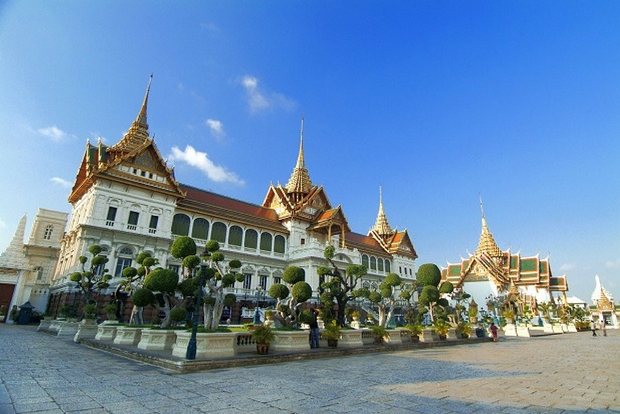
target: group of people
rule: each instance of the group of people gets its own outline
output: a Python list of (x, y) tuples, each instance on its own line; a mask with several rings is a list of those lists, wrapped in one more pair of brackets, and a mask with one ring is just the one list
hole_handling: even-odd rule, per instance
[[(592, 336), (597, 336), (597, 332), (596, 334), (597, 328), (597, 323), (596, 323), (593, 318), (590, 323), (590, 327), (592, 332)], [(603, 334), (603, 336), (607, 336), (606, 327), (606, 322), (604, 319), (601, 323), (601, 327)]]

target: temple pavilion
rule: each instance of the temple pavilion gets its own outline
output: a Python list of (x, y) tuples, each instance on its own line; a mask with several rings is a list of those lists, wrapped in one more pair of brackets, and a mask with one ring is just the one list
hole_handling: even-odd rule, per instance
[(510, 249), (502, 251), (498, 246), (488, 227), (483, 211), (482, 216), (482, 229), (477, 249), (466, 258), (462, 258), (460, 262), (448, 264), (442, 271), (442, 281), (450, 281), (455, 287), (471, 295), (474, 300), (479, 304), (489, 303), (490, 299), (503, 296), (512, 303), (515, 310), (523, 310), (526, 305), (535, 310), (538, 303), (552, 301), (554, 293), (560, 294), (565, 302), (568, 288), (566, 275), (558, 276), (553, 275), (548, 257), (543, 259), (538, 255), (526, 257), (522, 256), (520, 252), (512, 253)]

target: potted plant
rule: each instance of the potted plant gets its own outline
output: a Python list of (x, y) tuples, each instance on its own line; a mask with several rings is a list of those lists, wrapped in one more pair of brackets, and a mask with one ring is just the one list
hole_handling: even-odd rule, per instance
[(373, 325), (371, 328), (373, 335), (375, 339), (375, 343), (381, 344), (382, 343), (390, 337), (390, 335), (386, 328), (380, 325)]
[(255, 325), (252, 334), (252, 339), (256, 342), (257, 350), (258, 354), (267, 354), (271, 343), (274, 340), (276, 335), (271, 327), (267, 325)]
[(412, 342), (419, 342), (419, 336), (422, 332), (423, 329), (421, 324), (416, 322), (406, 325), (405, 327), (411, 334), (411, 338)]
[(433, 325), (433, 327), (435, 331), (441, 340), (445, 340), (447, 337), (448, 332), (450, 328), (450, 327), (446, 322), (445, 320), (441, 319), (437, 319)]
[(462, 321), (457, 324), (456, 329), (457, 335), (459, 335), (463, 338), (469, 338), (471, 334), (472, 328), (470, 324), (466, 322)]
[(89, 320), (95, 319), (97, 312), (97, 305), (92, 303), (90, 303), (85, 305), (83, 310), (84, 312), (84, 319)]
[(360, 312), (356, 310), (355, 310), (351, 312), (351, 318), (355, 321), (359, 321), (360, 316)]
[(341, 328), (337, 325), (335, 319), (330, 323), (325, 325), (325, 327), (321, 334), (322, 338), (327, 340), (328, 346), (333, 348), (337, 347), (340, 337), (341, 333), (340, 334)]
[(111, 321), (115, 321), (117, 320), (116, 313), (117, 308), (116, 304), (112, 303), (110, 303), (103, 308), (103, 310), (106, 314), (107, 315), (107, 319)]

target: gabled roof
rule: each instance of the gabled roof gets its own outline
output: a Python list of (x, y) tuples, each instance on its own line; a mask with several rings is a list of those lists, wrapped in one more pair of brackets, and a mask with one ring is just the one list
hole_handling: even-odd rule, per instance
[[(148, 96), (150, 89), (150, 81), (140, 110), (136, 119), (128, 131), (118, 143), (110, 147), (104, 145), (100, 140), (96, 146), (92, 145), (87, 141), (86, 150), (77, 174), (72, 191), (69, 197), (69, 202), (73, 204), (83, 196), (98, 178), (104, 178), (114, 181), (124, 182), (131, 181), (136, 185), (155, 191), (164, 193), (180, 198), (184, 197), (172, 169), (168, 168), (153, 140), (148, 136), (147, 111)], [(140, 174), (135, 174), (134, 171), (140, 170)]]

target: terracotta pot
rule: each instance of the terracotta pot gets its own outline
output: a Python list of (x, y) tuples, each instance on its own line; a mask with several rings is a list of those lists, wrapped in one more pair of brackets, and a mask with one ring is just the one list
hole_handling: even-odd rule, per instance
[(263, 355), (268, 354), (270, 345), (269, 343), (257, 343), (256, 345), (257, 349), (257, 353)]

